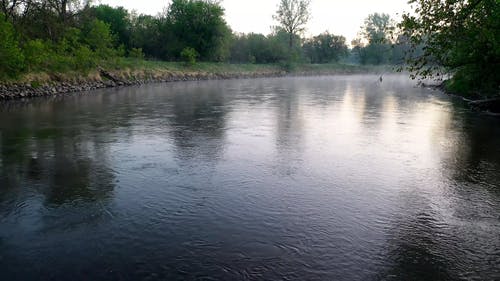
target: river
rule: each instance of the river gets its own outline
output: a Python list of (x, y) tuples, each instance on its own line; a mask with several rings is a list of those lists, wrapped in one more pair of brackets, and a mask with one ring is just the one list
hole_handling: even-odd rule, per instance
[(413, 82), (400, 75), (386, 75), (382, 84), (375, 75), (353, 76), (252, 79), (158, 84), (101, 90), (73, 95), (0, 103), (0, 280), (15, 280), (500, 280), (500, 120), (471, 112), (459, 101), (451, 99), (436, 91), (415, 87)]

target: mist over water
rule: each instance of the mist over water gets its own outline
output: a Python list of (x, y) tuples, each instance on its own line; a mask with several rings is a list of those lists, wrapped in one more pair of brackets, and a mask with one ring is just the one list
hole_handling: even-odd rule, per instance
[(398, 75), (385, 75), (382, 84), (375, 75), (353, 76), (259, 79), (161, 84), (98, 91), (72, 96), (9, 102), (0, 105), (0, 280), (398, 280), (495, 280), (500, 278), (500, 130), (498, 120), (470, 112), (460, 103), (432, 90), (414, 87), (414, 82)]

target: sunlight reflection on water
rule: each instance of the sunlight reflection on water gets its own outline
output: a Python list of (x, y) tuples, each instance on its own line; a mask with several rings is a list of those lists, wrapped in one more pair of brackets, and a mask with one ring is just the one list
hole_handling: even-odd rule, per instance
[(375, 76), (352, 76), (260, 79), (162, 84), (99, 91), (71, 96), (4, 103), (0, 107), (0, 274), (2, 280), (92, 279), (121, 280), (155, 279), (346, 280), (492, 280), (500, 276), (500, 222), (500, 158), (498, 121), (469, 112), (459, 103), (430, 90), (418, 88), (402, 76), (388, 76), (381, 85)]

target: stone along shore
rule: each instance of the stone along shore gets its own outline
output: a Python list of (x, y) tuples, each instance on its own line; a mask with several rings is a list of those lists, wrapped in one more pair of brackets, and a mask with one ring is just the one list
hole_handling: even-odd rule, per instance
[(0, 84), (0, 100), (9, 100), (36, 97), (52, 96), (57, 95), (87, 91), (99, 89), (126, 86), (139, 85), (151, 83), (186, 81), (219, 80), (228, 79), (249, 78), (272, 77), (279, 77), (284, 76), (288, 73), (282, 71), (257, 72), (253, 73), (206, 73), (202, 72), (190, 73), (173, 73), (173, 72), (151, 75), (147, 77), (137, 77), (121, 78), (120, 75), (116, 75), (101, 69), (97, 79), (89, 80), (80, 82), (68, 81), (52, 81), (45, 83), (18, 83)]

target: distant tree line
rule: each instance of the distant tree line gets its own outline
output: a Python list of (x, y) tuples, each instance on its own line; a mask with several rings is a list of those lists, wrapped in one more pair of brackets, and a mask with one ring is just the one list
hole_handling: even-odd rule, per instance
[[(398, 31), (396, 22), (387, 14), (374, 13), (369, 15), (365, 20), (357, 38), (351, 42), (352, 47), (351, 52), (351, 60), (363, 64), (368, 64), (377, 65), (381, 64), (400, 65), (404, 64), (409, 54), (410, 45), (406, 37), (402, 36)], [(420, 50), (416, 50), (413, 55), (418, 55)]]
[[(0, 78), (15, 77), (21, 73), (36, 71), (57, 71), (86, 70), (94, 68), (103, 62), (117, 60), (124, 57), (172, 61), (185, 61), (192, 64), (198, 61), (245, 63), (280, 63), (290, 61), (305, 63), (335, 63), (340, 61), (365, 64), (378, 64), (399, 63), (403, 61), (403, 51), (397, 45), (403, 40), (389, 40), (394, 25), (388, 15), (373, 14), (368, 18), (359, 39), (353, 42), (353, 48), (349, 50), (345, 37), (331, 34), (327, 32), (310, 38), (301, 38), (304, 25), (309, 17), (307, 7), (310, 2), (303, 0), (282, 0), (275, 18), (279, 24), (270, 35), (256, 34), (235, 34), (224, 20), (224, 10), (217, 1), (203, 0), (173, 0), (165, 11), (155, 16), (132, 13), (121, 7), (111, 7), (107, 5), (93, 6), (90, 1), (74, 0), (1, 0), (0, 5)], [(302, 16), (294, 16), (299, 12)]]

